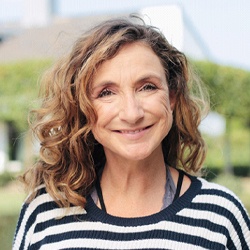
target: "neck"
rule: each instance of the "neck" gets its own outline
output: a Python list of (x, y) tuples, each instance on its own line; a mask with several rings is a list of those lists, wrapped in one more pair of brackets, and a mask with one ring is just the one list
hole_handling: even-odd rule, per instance
[[(122, 186), (124, 186), (124, 189), (128, 191), (135, 184), (136, 188), (141, 185), (148, 186), (148, 184), (153, 184), (157, 179), (157, 182), (162, 179), (165, 183), (165, 165), (162, 150), (157, 149), (148, 157), (140, 160), (128, 159), (124, 159), (118, 156), (114, 156), (112, 155), (106, 154), (106, 162), (103, 173), (103, 183), (107, 179), (109, 183), (113, 185), (113, 188), (117, 188), (121, 189)], [(163, 179), (159, 177), (163, 175)]]
[[(113, 159), (108, 158), (102, 174), (101, 182), (101, 186), (105, 203), (109, 213), (116, 215), (128, 216), (127, 211), (129, 210), (131, 216), (145, 215), (160, 211), (162, 204), (162, 200), (165, 191), (166, 175), (166, 168), (164, 163), (163, 154), (154, 157), (138, 161), (121, 161), (123, 160), (116, 161)], [(130, 205), (125, 209), (124, 204)], [(124, 214), (122, 208), (124, 208)]]

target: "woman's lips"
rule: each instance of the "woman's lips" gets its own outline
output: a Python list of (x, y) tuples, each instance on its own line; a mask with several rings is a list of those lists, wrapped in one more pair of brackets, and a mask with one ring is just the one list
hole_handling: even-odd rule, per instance
[(122, 134), (130, 134), (134, 135), (132, 134), (137, 134), (153, 126), (151, 125), (143, 128), (133, 129), (116, 130), (116, 132), (118, 132)]
[(145, 128), (141, 129), (135, 130), (123, 130), (119, 131), (120, 133), (125, 134), (135, 134), (140, 132), (144, 130)]

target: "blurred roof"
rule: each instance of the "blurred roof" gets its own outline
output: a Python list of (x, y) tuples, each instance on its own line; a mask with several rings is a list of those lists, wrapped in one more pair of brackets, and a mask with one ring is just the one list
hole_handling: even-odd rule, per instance
[(79, 18), (67, 18), (55, 20), (51, 25), (43, 27), (38, 27), (26, 29), (16, 29), (15, 32), (10, 33), (6, 33), (2, 30), (0, 30), (1, 39), (0, 46), (0, 63), (17, 62), (15, 61), (33, 59), (55, 58), (62, 55), (66, 52), (68, 52), (73, 43), (83, 31), (87, 30), (91, 27), (103, 20), (114, 17), (119, 15), (101, 15), (97, 16), (87, 16)]
[[(16, 25), (12, 24), (8, 27), (0, 26), (0, 63), (6, 63), (32, 59), (58, 58), (64, 54), (64, 53), (69, 51), (72, 45), (79, 35), (91, 27), (104, 20), (115, 17), (128, 16), (128, 13), (118, 13), (114, 14), (109, 14), (85, 16), (76, 18), (61, 18), (57, 16), (52, 16), (51, 20), (49, 25), (27, 28), (23, 28), (22, 24)], [(199, 59), (209, 58), (209, 51), (199, 36), (198, 32), (193, 28), (192, 24), (183, 11), (183, 20), (184, 31), (183, 38), (184, 43), (183, 52), (188, 56)]]

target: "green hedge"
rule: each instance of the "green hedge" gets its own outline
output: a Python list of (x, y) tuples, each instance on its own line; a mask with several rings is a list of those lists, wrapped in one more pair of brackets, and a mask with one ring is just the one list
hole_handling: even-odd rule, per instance
[(12, 244), (15, 232), (15, 228), (17, 223), (18, 217), (17, 215), (10, 215), (6, 216), (0, 216), (0, 222), (1, 220), (0, 227), (0, 241), (1, 249), (6, 250), (11, 250), (12, 248)]
[(27, 128), (27, 117), (28, 111), (32, 105), (32, 102), (37, 99), (39, 90), (39, 86), (38, 82), (41, 77), (43, 72), (48, 68), (51, 63), (49, 60), (32, 60), (30, 61), (25, 61), (14, 63), (4, 64), (0, 64), (0, 121), (11, 122), (20, 131), (25, 131)]
[(3, 187), (7, 185), (7, 184), (15, 179), (15, 175), (13, 173), (6, 171), (7, 172), (2, 172), (4, 173), (0, 174), (0, 187)]
[[(204, 169), (204, 177), (208, 180), (212, 180), (216, 178), (221, 174), (223, 174), (225, 172), (224, 168), (214, 166), (210, 166), (205, 168)], [(246, 177), (250, 176), (250, 166), (234, 166), (233, 169), (233, 174), (238, 177)]]

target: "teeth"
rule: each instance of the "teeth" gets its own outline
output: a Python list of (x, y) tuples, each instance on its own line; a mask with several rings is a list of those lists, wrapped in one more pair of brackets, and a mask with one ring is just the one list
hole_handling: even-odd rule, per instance
[(121, 133), (131, 134), (135, 134), (140, 132), (144, 129), (139, 129), (141, 130), (127, 131), (121, 131)]

